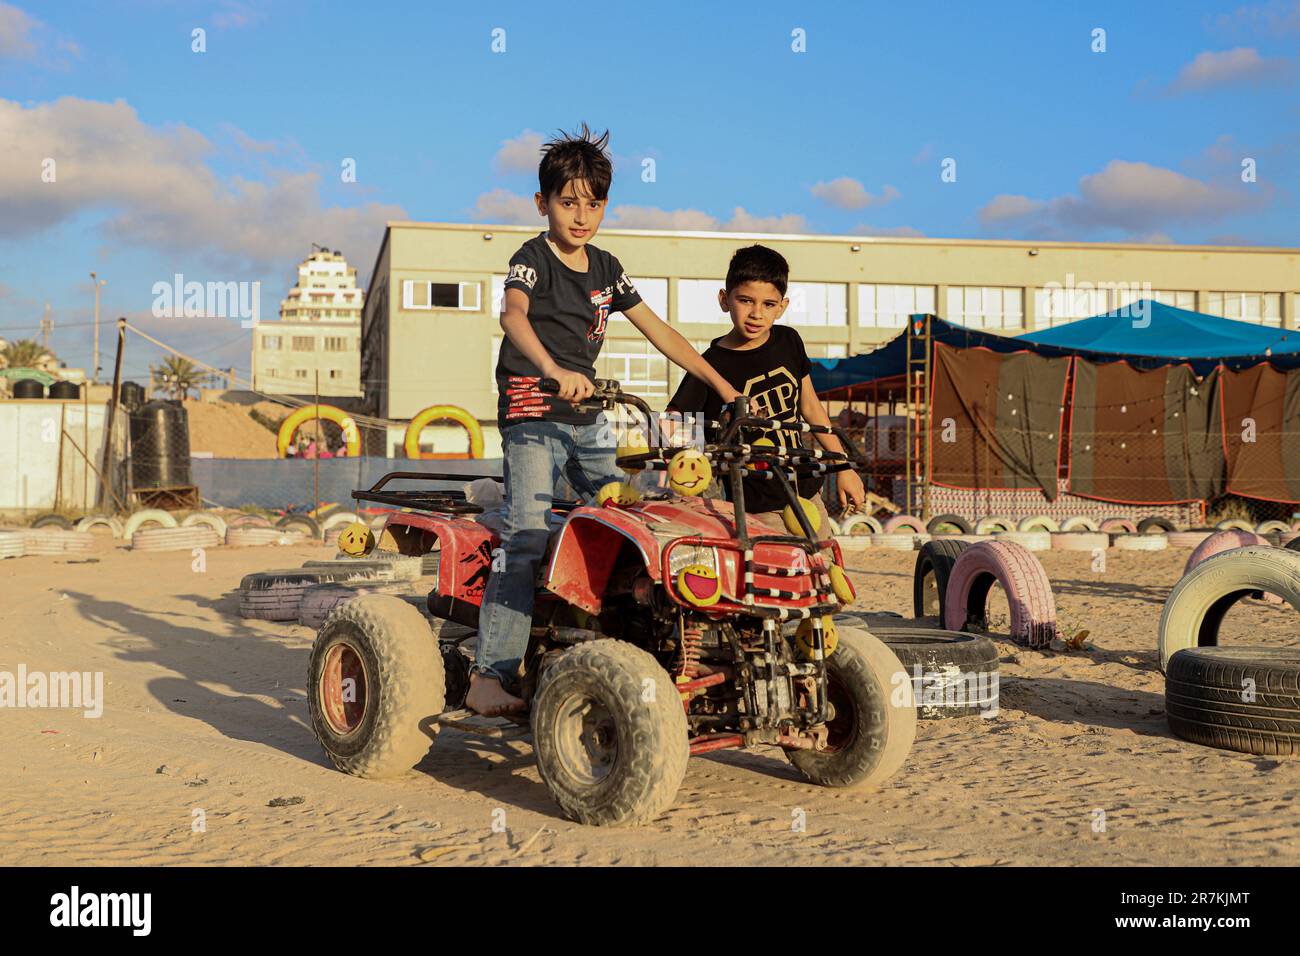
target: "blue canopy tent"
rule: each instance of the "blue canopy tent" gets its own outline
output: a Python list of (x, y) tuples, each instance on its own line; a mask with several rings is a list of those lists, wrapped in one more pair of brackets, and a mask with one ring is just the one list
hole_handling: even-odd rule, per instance
[[(1048, 357), (1075, 355), (1100, 363), (1124, 360), (1141, 369), (1176, 363), (1187, 362), (1199, 376), (1221, 364), (1230, 369), (1247, 368), (1267, 361), (1280, 370), (1300, 367), (1300, 330), (1278, 329), (1171, 307), (1151, 300), (1142, 300), (1122, 309), (1013, 338), (964, 327), (935, 316), (930, 317), (930, 339), (957, 348), (985, 348), (999, 352), (1029, 351)], [(854, 387), (905, 376), (910, 348), (914, 365), (924, 362), (924, 315), (911, 316), (912, 327), (873, 351), (848, 358), (812, 361), (812, 380), (819, 396), (831, 399), (863, 394)]]

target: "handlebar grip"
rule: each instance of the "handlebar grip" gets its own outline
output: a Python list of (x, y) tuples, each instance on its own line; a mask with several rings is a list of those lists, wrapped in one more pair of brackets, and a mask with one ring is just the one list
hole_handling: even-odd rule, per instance
[(549, 394), (558, 394), (560, 390), (560, 386), (557, 380), (550, 378), (541, 378), (538, 383), (538, 387), (539, 391)]

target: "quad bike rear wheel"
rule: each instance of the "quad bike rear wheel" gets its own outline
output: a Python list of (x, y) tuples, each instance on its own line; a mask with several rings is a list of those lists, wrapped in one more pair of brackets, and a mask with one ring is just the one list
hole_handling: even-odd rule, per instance
[(689, 730), (680, 696), (667, 672), (648, 652), (622, 641), (601, 638), (568, 650), (543, 671), (532, 706), (532, 730), (540, 775), (559, 806), (570, 817), (586, 825), (636, 825), (649, 821), (672, 805), (689, 761)]
[(310, 655), (308, 701), (313, 730), (334, 766), (354, 776), (374, 778), (397, 776), (415, 766), (427, 753), (439, 727), (432, 719), (445, 709), (445, 676), (443, 659), (427, 621), (413, 605), (397, 596), (373, 594), (360, 597), (333, 611), (318, 633)]
[(834, 711), (830, 723), (827, 750), (786, 749), (787, 758), (812, 782), (826, 787), (853, 788), (880, 785), (900, 768), (910, 752), (914, 740), (917, 720), (911, 677), (888, 646), (866, 630), (848, 626), (838, 626), (839, 641), (834, 653), (826, 660), (828, 695)]

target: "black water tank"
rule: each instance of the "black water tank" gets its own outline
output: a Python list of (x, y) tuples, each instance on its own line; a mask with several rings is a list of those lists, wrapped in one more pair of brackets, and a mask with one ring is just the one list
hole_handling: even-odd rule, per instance
[(13, 382), (12, 389), (13, 399), (41, 399), (45, 397), (45, 387), (40, 381), (33, 379), (20, 379)]
[(81, 396), (81, 388), (78, 384), (67, 381), (58, 381), (51, 385), (47, 396), (52, 399), (79, 399)]
[(131, 483), (133, 488), (168, 488), (191, 485), (190, 452), (187, 412), (178, 400), (156, 401), (147, 403), (130, 413), (131, 463)]
[(131, 381), (121, 383), (119, 394), (119, 401), (129, 410), (134, 410), (144, 405), (146, 400), (146, 392), (143, 386)]

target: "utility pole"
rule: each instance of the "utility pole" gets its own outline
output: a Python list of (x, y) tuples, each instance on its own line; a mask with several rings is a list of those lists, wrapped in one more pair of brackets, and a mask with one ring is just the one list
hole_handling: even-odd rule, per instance
[(94, 285), (95, 300), (94, 313), (92, 376), (93, 383), (98, 385), (98, 377), (100, 370), (100, 290), (107, 281), (98, 279), (96, 272), (91, 271), (90, 276)]
[(42, 349), (48, 352), (49, 342), (49, 337), (53, 323), (50, 317), (51, 305), (47, 302), (44, 309), (44, 316), (40, 323), (42, 338)]

